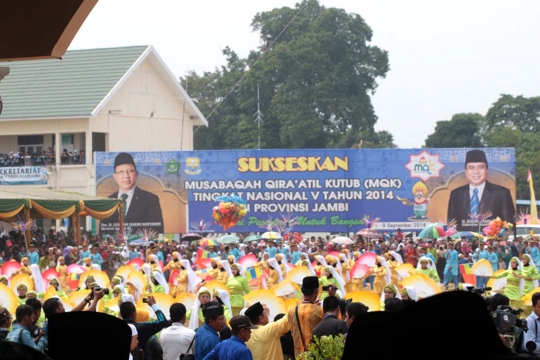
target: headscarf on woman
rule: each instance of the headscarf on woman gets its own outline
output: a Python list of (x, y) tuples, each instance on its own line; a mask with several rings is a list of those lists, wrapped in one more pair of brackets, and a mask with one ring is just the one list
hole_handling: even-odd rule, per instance
[(201, 294), (203, 293), (207, 293), (210, 297), (210, 299), (212, 295), (209, 290), (209, 289), (202, 285), (197, 293), (195, 302), (193, 306), (188, 327), (189, 328), (193, 330), (196, 330), (199, 326), (199, 309), (201, 308), (201, 304), (199, 299)]
[(191, 267), (189, 260), (184, 259), (180, 261), (181, 265), (187, 270), (188, 280), (188, 287), (187, 289), (188, 293), (194, 293), (197, 285), (203, 280), (198, 276), (195, 273)]
[(169, 294), (169, 286), (163, 274), (159, 271), (154, 271), (153, 273), (153, 277), (156, 279), (159, 284), (163, 286), (165, 294)]
[(41, 272), (38, 265), (36, 264), (30, 264), (30, 269), (32, 273), (32, 279), (33, 277), (35, 291), (38, 293), (43, 293), (46, 291), (46, 287), (42, 277)]
[(311, 275), (314, 276), (315, 276), (315, 272), (311, 263), (309, 259), (309, 257), (307, 253), (306, 252), (302, 252), (300, 258), (302, 260), (306, 260), (308, 269), (309, 269)]
[(276, 259), (274, 258), (270, 258), (268, 261), (268, 265), (277, 271), (279, 276), (279, 282), (282, 282), (283, 280), (281, 269)]

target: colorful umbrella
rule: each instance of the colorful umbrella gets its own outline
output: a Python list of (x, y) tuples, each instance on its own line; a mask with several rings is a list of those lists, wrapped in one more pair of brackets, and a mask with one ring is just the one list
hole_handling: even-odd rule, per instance
[(226, 244), (238, 242), (239, 241), (239, 237), (234, 235), (224, 235), (220, 237), (217, 240), (218, 243)]
[(378, 239), (383, 238), (383, 235), (375, 230), (369, 229), (362, 229), (355, 234), (358, 235), (359, 235), (363, 237), (363, 238), (374, 239)]
[(13, 260), (12, 260), (5, 262), (2, 266), (1, 270), (1, 274), (9, 278), (23, 266), (18, 262)]
[(202, 239), (202, 237), (200, 234), (194, 233), (185, 233), (181, 238), (181, 240), (186, 241), (193, 241)]
[(458, 232), (451, 236), (451, 237), (455, 239), (462, 238), (469, 238), (471, 237), (484, 238), (484, 235), (483, 235), (479, 233), (467, 231), (461, 231), (463, 232)]
[(291, 296), (297, 294), (299, 288), (297, 284), (290, 280), (285, 280), (271, 288), (271, 289), (277, 296), (281, 296), (286, 297)]
[(199, 245), (204, 246), (216, 246), (217, 244), (217, 242), (211, 239), (206, 238), (199, 241)]
[(296, 265), (295, 265), (291, 263), (286, 263), (288, 270), (289, 271), (290, 271), (296, 268)]
[[(42, 273), (42, 278), (45, 284), (48, 284), (51, 279), (54, 278), (59, 279), (60, 277), (60, 275), (58, 271), (55, 270), (57, 269), (51, 268), (50, 268)], [(65, 290), (67, 289), (62, 289)]]
[(247, 294), (242, 297), (248, 303), (248, 307), (258, 302), (268, 307), (270, 312), (269, 319), (271, 321), (273, 321), (274, 317), (281, 313), (287, 314), (287, 309), (286, 304), (283, 298), (278, 297), (272, 290), (264, 289), (254, 290)]
[(423, 299), (437, 294), (442, 293), (440, 286), (432, 279), (426, 275), (419, 273), (403, 278), (401, 282), (401, 286), (412, 286), (416, 291), (418, 299)]
[(146, 246), (150, 244), (150, 241), (139, 238), (139, 239), (134, 240), (129, 243), (131, 245), (142, 246)]
[(244, 242), (254, 241), (258, 241), (262, 239), (263, 238), (259, 235), (250, 235), (243, 239)]
[(256, 256), (252, 254), (248, 254), (241, 257), (238, 261), (239, 264), (245, 269), (249, 268), (247, 267), (252, 267), (254, 264), (258, 262), (258, 260)]
[(349, 245), (354, 243), (355, 242), (351, 239), (347, 237), (343, 236), (339, 236), (332, 239), (331, 242), (335, 244), (340, 244)]
[(380, 306), (381, 300), (379, 296), (375, 293), (371, 291), (355, 291), (347, 293), (346, 298), (348, 299), (352, 299), (353, 302), (360, 302), (367, 306), (369, 312), (376, 311), (380, 311)]
[(84, 273), (85, 271), (86, 273), (86, 269), (80, 265), (76, 264), (69, 264), (71, 265), (67, 266), (66, 271), (71, 274), (77, 274), (79, 275)]
[(372, 252), (366, 252), (360, 256), (356, 262), (357, 263), (364, 264), (370, 267), (371, 267), (375, 266), (376, 262), (377, 254)]
[(421, 231), (418, 235), (419, 238), (423, 238), (436, 239), (440, 237), (444, 237), (446, 236), (446, 232), (445, 231), (442, 227), (434, 225), (429, 225)]
[(481, 259), (478, 261), (469, 269), (468, 274), (472, 274), (478, 276), (482, 276), (491, 277), (493, 274), (493, 268), (491, 264), (488, 260), (484, 259)]
[(359, 262), (356, 262), (352, 269), (350, 273), (350, 277), (358, 279), (362, 278), (369, 272), (371, 268), (367, 265)]
[(269, 240), (276, 240), (281, 239), (281, 235), (277, 232), (271, 231), (270, 231), (263, 233), (261, 236), (262, 239)]

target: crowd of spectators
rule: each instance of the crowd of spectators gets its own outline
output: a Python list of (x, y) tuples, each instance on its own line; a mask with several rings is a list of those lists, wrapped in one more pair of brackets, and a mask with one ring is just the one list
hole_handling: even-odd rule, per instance
[[(56, 153), (50, 146), (47, 151), (30, 153), (21, 150), (16, 152), (11, 151), (8, 153), (0, 154), (0, 167), (23, 166), (39, 166), (52, 165), (56, 164)], [(67, 149), (64, 149), (60, 156), (61, 165), (67, 165), (86, 164), (86, 159), (85, 150), (80, 150), (80, 153), (76, 149), (69, 153)]]

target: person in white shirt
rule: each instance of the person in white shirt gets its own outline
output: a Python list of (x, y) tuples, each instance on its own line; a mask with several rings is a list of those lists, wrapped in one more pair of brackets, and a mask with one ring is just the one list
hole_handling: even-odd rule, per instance
[(169, 312), (172, 325), (161, 332), (161, 344), (163, 351), (163, 360), (178, 360), (181, 354), (193, 354), (193, 340), (195, 336), (195, 331), (184, 326), (186, 318), (186, 307), (181, 303), (174, 303), (170, 308)]

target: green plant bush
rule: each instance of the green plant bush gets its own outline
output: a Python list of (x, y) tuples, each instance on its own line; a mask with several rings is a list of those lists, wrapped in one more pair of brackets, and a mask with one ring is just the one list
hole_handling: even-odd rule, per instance
[(308, 346), (308, 350), (300, 354), (296, 358), (296, 360), (340, 360), (343, 354), (345, 343), (345, 338), (342, 334), (335, 336), (323, 336), (319, 338), (315, 336)]

